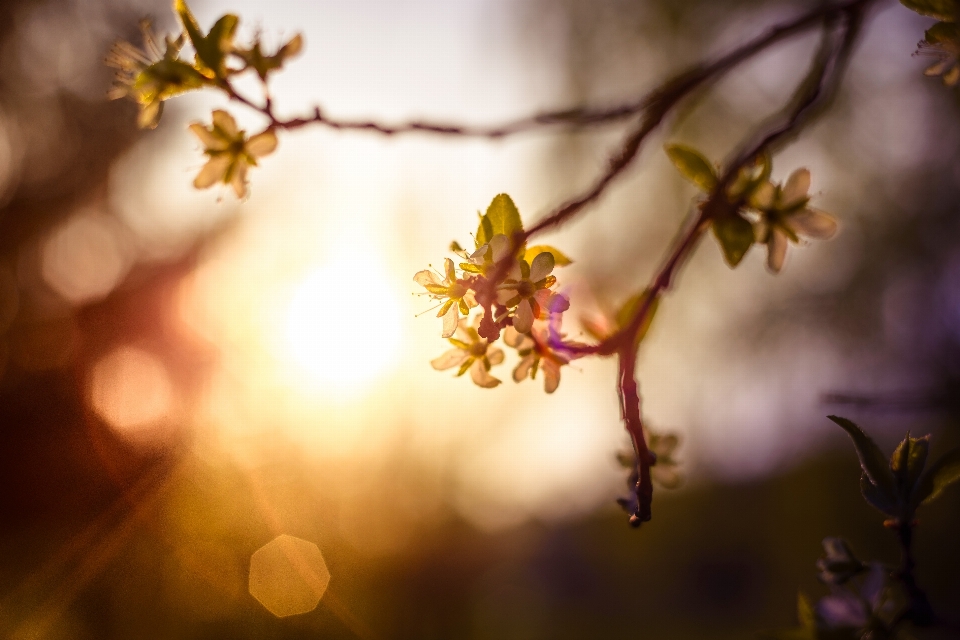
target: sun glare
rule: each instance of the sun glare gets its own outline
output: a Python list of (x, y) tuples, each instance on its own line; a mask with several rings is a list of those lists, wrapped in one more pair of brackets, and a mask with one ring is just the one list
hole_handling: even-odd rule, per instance
[(340, 396), (355, 396), (364, 391), (396, 362), (400, 347), (400, 301), (396, 293), (377, 274), (358, 271), (356, 261), (345, 261), (322, 266), (311, 272), (293, 288), (284, 317), (284, 357), (297, 369), (299, 385), (308, 391)]

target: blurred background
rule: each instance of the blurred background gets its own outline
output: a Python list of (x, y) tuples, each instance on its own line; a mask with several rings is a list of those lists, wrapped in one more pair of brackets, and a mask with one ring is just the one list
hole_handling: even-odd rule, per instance
[[(415, 296), (414, 272), (442, 261), (451, 239), (467, 245), (479, 211), (499, 192), (511, 193), (528, 223), (591, 183), (624, 132), (622, 125), (577, 132), (540, 131), (498, 141), (303, 130), (281, 136), (279, 150), (251, 172), (251, 197), (190, 187), (204, 157), (186, 125), (227, 104), (208, 94), (171, 101), (156, 132), (135, 130), (135, 104), (105, 100), (112, 76), (101, 60), (117, 38), (139, 43), (138, 20), (149, 14), (162, 34), (176, 28), (167, 2), (144, 0), (19, 0), (0, 4), (0, 636), (12, 638), (739, 638), (795, 623), (796, 592), (822, 596), (814, 568), (823, 536), (844, 536), (863, 557), (896, 561), (896, 544), (858, 494), (859, 469), (850, 442), (823, 416), (836, 412), (856, 420), (889, 451), (905, 432), (934, 434), (934, 456), (960, 442), (960, 243), (957, 93), (922, 75), (927, 61), (910, 56), (930, 22), (890, 1), (873, 12), (843, 87), (829, 111), (774, 159), (774, 179), (805, 165), (812, 170), (814, 205), (837, 215), (843, 230), (832, 242), (791, 249), (783, 274), (770, 276), (756, 247), (735, 272), (726, 268), (712, 238), (703, 243), (663, 305), (640, 354), (644, 412), (654, 429), (682, 434), (683, 489), (656, 492), (653, 521), (634, 532), (613, 500), (627, 490), (614, 453), (628, 445), (619, 422), (612, 360), (576, 362), (552, 397), (536, 382), (513, 385), (511, 360), (492, 372), (506, 382), (491, 392), (431, 369), (428, 361), (447, 348), (426, 299)], [(321, 103), (329, 116), (397, 121), (414, 118), (486, 125), (567, 105), (614, 106), (634, 99), (692, 63), (720, 54), (807, 7), (804, 2), (607, 0), (332, 2), (195, 0), (194, 11), (205, 28), (226, 11), (241, 15), (240, 42), (261, 30), (270, 45), (303, 31), (306, 49), (272, 85), (280, 112), (292, 116)], [(648, 279), (696, 195), (660, 151), (665, 141), (693, 144), (718, 161), (787, 100), (818, 41), (809, 34), (786, 41), (692, 98), (594, 208), (546, 239), (577, 261), (557, 274), (573, 301), (566, 330), (581, 337), (576, 318), (616, 305)], [(316, 611), (278, 620), (251, 596), (246, 585), (251, 554), (282, 533), (317, 543), (332, 579)], [(960, 600), (960, 490), (927, 508), (917, 534), (918, 576), (939, 612), (949, 617)], [(254, 114), (229, 106), (243, 128), (263, 127)]]

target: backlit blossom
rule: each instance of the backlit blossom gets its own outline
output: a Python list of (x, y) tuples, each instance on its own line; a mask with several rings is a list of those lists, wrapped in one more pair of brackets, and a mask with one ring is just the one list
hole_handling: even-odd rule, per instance
[(189, 128), (200, 140), (209, 159), (195, 179), (194, 186), (199, 189), (207, 188), (219, 182), (232, 187), (238, 198), (243, 198), (247, 192), (246, 175), (248, 167), (257, 165), (257, 159), (272, 153), (278, 144), (275, 133), (269, 129), (248, 139), (243, 130), (239, 130), (233, 117), (224, 110), (214, 110), (212, 116), (212, 124), (209, 128), (200, 123), (192, 123)]
[[(558, 387), (561, 375), (561, 367), (569, 363), (574, 357), (569, 351), (565, 351), (562, 346), (563, 335), (556, 332), (557, 327), (551, 327), (546, 323), (541, 323), (534, 326), (529, 334), (523, 334), (517, 331), (515, 327), (507, 327), (503, 338), (507, 344), (516, 349), (521, 359), (513, 372), (514, 381), (519, 382), (528, 377), (535, 379), (537, 372), (542, 369), (544, 375), (544, 388), (547, 393), (553, 393)], [(584, 346), (577, 343), (569, 343), (576, 346)]]
[(456, 337), (448, 339), (454, 347), (435, 359), (431, 361), (431, 366), (438, 371), (458, 367), (457, 376), (461, 376), (469, 370), (473, 382), (482, 388), (493, 388), (500, 384), (500, 380), (489, 374), (491, 367), (502, 362), (504, 358), (504, 352), (478, 335), (476, 318), (473, 324), (468, 326), (465, 322), (460, 322), (456, 330)]
[(179, 59), (179, 53), (185, 39), (182, 34), (176, 38), (166, 37), (164, 50), (151, 30), (149, 20), (141, 22), (144, 44), (142, 49), (123, 41), (115, 43), (106, 59), (106, 64), (116, 69), (114, 86), (108, 94), (111, 99), (129, 97), (140, 105), (138, 124), (141, 128), (156, 128), (162, 112), (163, 101), (186, 91), (201, 87), (206, 80), (193, 66)]
[(752, 204), (760, 211), (761, 218), (757, 224), (756, 233), (757, 241), (767, 245), (768, 253), (767, 267), (775, 274), (780, 271), (784, 263), (788, 242), (799, 243), (801, 237), (813, 239), (830, 239), (836, 232), (838, 227), (837, 222), (832, 216), (822, 211), (807, 206), (810, 199), (808, 192), (810, 184), (810, 172), (806, 169), (798, 169), (791, 174), (784, 186), (774, 185), (769, 182), (765, 183), (754, 195)]
[(918, 49), (915, 55), (923, 55), (937, 58), (936, 62), (923, 72), (928, 76), (940, 76), (944, 84), (949, 87), (956, 86), (960, 81), (960, 30), (955, 23), (940, 22), (936, 24), (926, 32), (925, 39), (918, 44)]
[(681, 485), (682, 479), (678, 469), (678, 463), (674, 456), (674, 452), (679, 444), (679, 437), (674, 434), (657, 434), (648, 432), (648, 448), (656, 457), (655, 463), (651, 468), (651, 479), (664, 488), (673, 489)]
[(505, 281), (498, 286), (497, 303), (508, 308), (515, 308), (513, 316), (513, 325), (519, 333), (529, 333), (535, 319), (546, 318), (548, 311), (564, 311), (568, 306), (566, 299), (549, 289), (556, 283), (556, 278), (550, 274), (554, 268), (555, 260), (551, 253), (544, 252), (537, 255), (529, 265), (525, 260), (518, 260)]
[(443, 318), (443, 330), (442, 337), (449, 338), (454, 335), (457, 328), (460, 314), (468, 316), (471, 308), (476, 307), (477, 303), (467, 281), (457, 278), (453, 261), (447, 258), (444, 264), (444, 277), (442, 281), (433, 270), (423, 270), (415, 274), (414, 281), (424, 287), (430, 296), (438, 300), (444, 300), (436, 316)]

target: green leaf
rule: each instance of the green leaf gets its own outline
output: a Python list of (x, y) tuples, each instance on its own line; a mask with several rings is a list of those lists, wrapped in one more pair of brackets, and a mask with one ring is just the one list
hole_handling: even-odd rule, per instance
[(938, 22), (925, 32), (925, 41), (930, 44), (934, 44), (955, 43), (960, 41), (960, 28), (956, 23)]
[(902, 495), (909, 497), (911, 494), (925, 467), (929, 446), (929, 435), (921, 438), (912, 438), (908, 433), (905, 438), (896, 448), (890, 459), (890, 466), (901, 489)]
[(574, 262), (560, 251), (554, 247), (547, 245), (536, 245), (527, 249), (524, 255), (524, 260), (531, 264), (536, 255), (547, 251), (553, 255), (555, 262), (555, 266), (566, 266)]
[(828, 418), (846, 431), (853, 441), (863, 470), (868, 479), (879, 491), (884, 499), (883, 504), (891, 504), (895, 505), (899, 503), (896, 481), (885, 456), (871, 438), (864, 433), (857, 425), (848, 419), (836, 416), (828, 416)]
[(924, 504), (933, 500), (949, 485), (960, 480), (960, 447), (947, 453), (930, 466), (922, 476), (918, 484), (915, 500), (918, 504)]
[(713, 231), (722, 249), (727, 263), (732, 267), (736, 267), (755, 241), (753, 226), (748, 220), (735, 212), (716, 219), (713, 224)]
[(488, 208), (486, 215), (490, 220), (494, 236), (495, 234), (504, 234), (510, 239), (514, 233), (523, 231), (522, 221), (518, 210), (511, 198), (506, 194), (499, 194), (493, 200)]
[(665, 151), (672, 162), (682, 175), (706, 192), (711, 192), (716, 185), (718, 180), (714, 167), (703, 155), (693, 148), (677, 144), (671, 144), (664, 147)]
[(174, 5), (174, 10), (180, 19), (183, 26), (195, 49), (199, 51), (198, 43), (204, 42), (204, 36), (196, 20), (188, 6), (184, 0), (175, 0)]
[(866, 502), (881, 512), (890, 517), (896, 517), (898, 514), (898, 506), (896, 502), (891, 500), (874, 484), (869, 479), (866, 474), (862, 474), (860, 482), (861, 492)]
[[(625, 327), (632, 321), (634, 316), (645, 303), (649, 296), (650, 291), (646, 289), (632, 296), (625, 302), (617, 312), (615, 317), (618, 327)], [(638, 331), (634, 346), (639, 346), (647, 333), (657, 312), (659, 306), (660, 298), (658, 297), (652, 301), (643, 324)]]
[(922, 15), (933, 17), (939, 20), (950, 21), (955, 21), (960, 13), (960, 3), (956, 0), (901, 0), (901, 3), (906, 7)]
[(475, 240), (476, 248), (478, 249), (482, 246), (490, 241), (494, 234), (492, 228), (492, 224), (488, 216), (480, 214), (478, 211), (479, 222)]
[(177, 14), (195, 49), (198, 61), (218, 77), (224, 77), (226, 55), (232, 48), (232, 41), (238, 25), (239, 20), (237, 16), (228, 14), (221, 17), (205, 37), (185, 0), (175, 0), (174, 9)]

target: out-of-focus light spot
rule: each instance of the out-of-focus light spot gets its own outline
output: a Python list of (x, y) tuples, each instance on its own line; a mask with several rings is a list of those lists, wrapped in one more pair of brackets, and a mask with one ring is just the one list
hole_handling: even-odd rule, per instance
[(377, 273), (363, 267), (361, 261), (344, 261), (316, 269), (295, 286), (284, 317), (283, 357), (299, 370), (298, 380), (310, 390), (326, 390), (338, 394), (353, 395), (361, 391), (382, 374), (397, 360), (400, 344), (400, 305), (398, 297)]
[(53, 232), (43, 248), (42, 274), (49, 286), (68, 301), (78, 304), (103, 297), (114, 288), (126, 271), (129, 264), (125, 256), (116, 226), (108, 217), (91, 212), (82, 212), (74, 216)]
[(121, 437), (135, 444), (142, 445), (156, 444), (169, 434), (170, 422), (162, 420), (170, 413), (173, 402), (173, 391), (168, 373), (162, 363), (149, 353), (133, 347), (120, 347), (95, 364), (91, 377), (90, 400), (95, 411), (114, 428)]
[(319, 548), (312, 542), (284, 534), (259, 549), (250, 558), (249, 593), (278, 618), (309, 612), (316, 608), (330, 581), (330, 574)]

